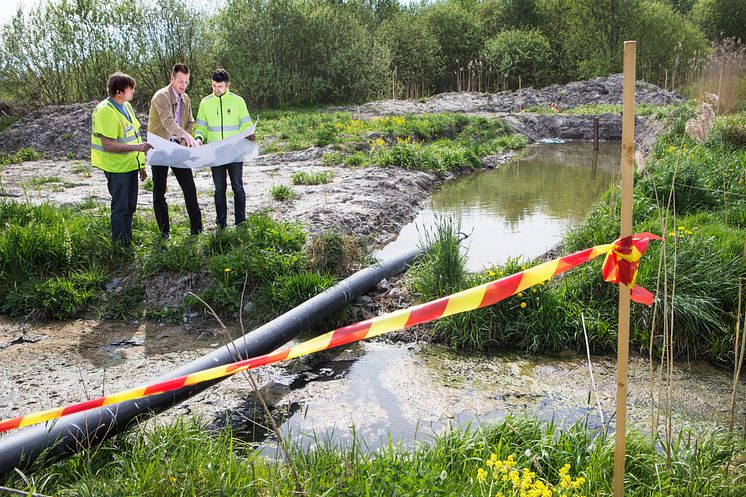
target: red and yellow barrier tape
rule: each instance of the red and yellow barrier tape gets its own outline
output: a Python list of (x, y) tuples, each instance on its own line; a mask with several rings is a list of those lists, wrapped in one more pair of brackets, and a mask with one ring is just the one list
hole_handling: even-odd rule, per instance
[(6, 420), (0, 421), (0, 433), (59, 418), (63, 416), (117, 403), (171, 391), (203, 382), (232, 375), (247, 370), (320, 351), (457, 314), (491, 305), (606, 253), (602, 271), (605, 281), (625, 284), (630, 287), (632, 301), (652, 305), (653, 294), (635, 284), (639, 261), (648, 246), (649, 240), (662, 238), (650, 233), (642, 233), (619, 239), (612, 243), (598, 246), (547, 262), (515, 274), (423, 304), (400, 310), (337, 329), (288, 349), (212, 368), (165, 381), (62, 407), (33, 413)]

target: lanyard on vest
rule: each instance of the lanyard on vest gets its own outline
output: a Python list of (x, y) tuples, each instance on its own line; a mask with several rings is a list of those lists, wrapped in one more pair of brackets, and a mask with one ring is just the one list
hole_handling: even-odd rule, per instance
[[(127, 134), (127, 125), (131, 126), (135, 136), (140, 141), (140, 136), (137, 130), (135, 129), (133, 121), (127, 119), (111, 102), (107, 98), (107, 104), (114, 109), (122, 127), (125, 138)], [(131, 107), (126, 111), (131, 112), (134, 117), (134, 112)], [(126, 101), (122, 106), (126, 105)]]

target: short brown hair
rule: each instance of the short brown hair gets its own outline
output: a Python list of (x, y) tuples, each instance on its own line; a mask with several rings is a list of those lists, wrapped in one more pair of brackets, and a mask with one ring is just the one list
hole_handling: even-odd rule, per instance
[(108, 77), (107, 82), (107, 88), (109, 96), (113, 97), (127, 88), (136, 88), (136, 82), (134, 78), (122, 72), (115, 72)]
[(182, 63), (178, 63), (173, 66), (171, 74), (172, 77), (176, 77), (177, 72), (178, 73), (182, 73), (187, 75), (191, 73), (190, 72), (189, 69), (187, 65)]

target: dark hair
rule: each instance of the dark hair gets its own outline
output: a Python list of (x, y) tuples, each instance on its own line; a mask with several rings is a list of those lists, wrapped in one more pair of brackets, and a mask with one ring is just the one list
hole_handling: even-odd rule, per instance
[(107, 90), (110, 97), (113, 97), (127, 88), (136, 88), (136, 82), (134, 78), (122, 72), (115, 72), (108, 77), (107, 82)]
[(220, 68), (215, 70), (212, 74), (212, 81), (214, 81), (218, 83), (222, 82), (226, 82), (226, 83), (230, 82), (230, 80), (229, 73), (224, 69)]
[(176, 77), (177, 72), (178, 73), (182, 73), (187, 75), (191, 73), (190, 72), (189, 69), (187, 65), (182, 63), (178, 63), (173, 66), (171, 74), (172, 77)]

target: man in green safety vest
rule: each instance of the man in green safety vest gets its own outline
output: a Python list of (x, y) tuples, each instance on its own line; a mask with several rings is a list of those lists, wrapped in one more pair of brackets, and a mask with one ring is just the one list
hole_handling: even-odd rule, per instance
[[(212, 85), (213, 93), (201, 100), (195, 126), (195, 138), (200, 144), (219, 141), (234, 135), (238, 133), (251, 125), (251, 121), (246, 104), (243, 98), (229, 91), (230, 85), (229, 73), (223, 69), (216, 69), (212, 75)], [(214, 198), (216, 209), (216, 224), (219, 229), (225, 228), (227, 224), (227, 204), (226, 195), (227, 185), (226, 172), (230, 177), (231, 185), (234, 196), (234, 204), (235, 226), (241, 226), (246, 218), (245, 210), (246, 198), (242, 175), (243, 162), (235, 162), (211, 168), (215, 189)], [(256, 137), (251, 134), (246, 138), (253, 141)]]
[(111, 218), (112, 240), (127, 248), (131, 245), (133, 216), (137, 206), (138, 190), (137, 178), (143, 181), (147, 178), (145, 152), (154, 147), (140, 138), (140, 124), (130, 103), (134, 95), (136, 84), (135, 80), (126, 74), (117, 71), (108, 77), (107, 84), (108, 98), (100, 102), (94, 110), (92, 116), (91, 159), (92, 165), (104, 171), (111, 196)]

